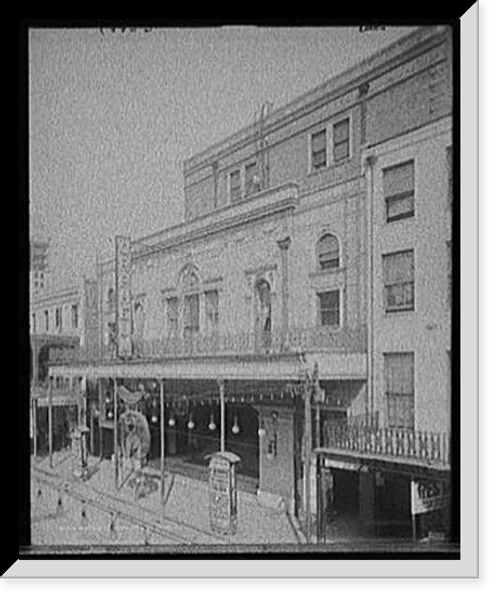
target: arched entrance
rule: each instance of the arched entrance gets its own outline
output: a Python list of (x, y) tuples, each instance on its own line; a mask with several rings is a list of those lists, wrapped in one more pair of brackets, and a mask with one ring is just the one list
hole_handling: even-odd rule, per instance
[(255, 324), (255, 330), (256, 346), (257, 350), (268, 351), (271, 345), (272, 325), (272, 313), (271, 290), (270, 285), (266, 279), (261, 278), (256, 283), (256, 301)]

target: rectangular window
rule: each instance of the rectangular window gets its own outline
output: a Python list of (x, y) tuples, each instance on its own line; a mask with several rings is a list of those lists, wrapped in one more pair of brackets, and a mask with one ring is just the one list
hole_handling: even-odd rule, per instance
[(241, 182), (241, 175), (239, 169), (230, 173), (229, 181), (230, 189), (230, 202), (235, 203), (241, 201), (242, 197)]
[(60, 330), (62, 326), (62, 319), (61, 308), (56, 308), (55, 311), (55, 326), (57, 330)]
[(447, 197), (448, 205), (451, 207), (453, 203), (453, 160), (452, 147), (450, 146), (446, 148), (446, 154), (447, 176)]
[(32, 315), (32, 332), (35, 333), (36, 333), (36, 315), (34, 312)]
[(252, 162), (245, 166), (245, 196), (249, 196), (256, 193), (260, 191), (259, 178), (258, 168), (256, 162)]
[(386, 205), (386, 214), (387, 222), (389, 222), (414, 216), (414, 162), (410, 161), (383, 170), (383, 186)]
[(326, 148), (327, 144), (326, 129), (324, 129), (316, 133), (311, 136), (311, 166), (312, 170), (318, 169), (326, 166), (327, 162)]
[(71, 310), (71, 317), (72, 327), (73, 329), (77, 329), (79, 325), (78, 318), (78, 305), (72, 305)]
[(350, 154), (350, 132), (349, 119), (347, 118), (334, 125), (333, 130), (333, 154), (334, 162), (338, 162), (348, 158)]
[(176, 337), (178, 330), (178, 298), (168, 298), (166, 303), (167, 319), (167, 335), (171, 337)]
[(412, 250), (388, 254), (383, 256), (383, 276), (385, 292), (385, 308), (386, 312), (409, 311), (414, 309), (414, 254)]
[(207, 334), (211, 335), (216, 333), (218, 329), (219, 315), (219, 307), (218, 290), (213, 290), (205, 293), (206, 322)]
[(387, 420), (389, 428), (410, 429), (414, 429), (415, 422), (414, 415), (414, 353), (390, 353), (384, 355), (385, 379), (385, 384), (387, 407)]
[(44, 312), (45, 327), (45, 331), (49, 331), (49, 312), (50, 311), (46, 310)]
[(320, 325), (340, 327), (340, 290), (327, 291), (329, 292), (318, 293)]

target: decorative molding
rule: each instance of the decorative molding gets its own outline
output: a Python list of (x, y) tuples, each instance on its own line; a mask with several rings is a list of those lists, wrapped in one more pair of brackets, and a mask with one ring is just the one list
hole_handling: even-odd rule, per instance
[(245, 275), (248, 276), (252, 276), (261, 275), (267, 272), (271, 271), (275, 271), (277, 270), (277, 266), (274, 262), (273, 264), (265, 265), (250, 269), (245, 270)]
[(289, 248), (291, 244), (291, 240), (290, 236), (288, 236), (285, 238), (277, 241), (278, 247), (283, 251), (287, 251)]
[(340, 268), (321, 271), (314, 271), (309, 273), (309, 277), (314, 290), (314, 292), (331, 289), (341, 289), (345, 288), (346, 282), (346, 267), (338, 267)]

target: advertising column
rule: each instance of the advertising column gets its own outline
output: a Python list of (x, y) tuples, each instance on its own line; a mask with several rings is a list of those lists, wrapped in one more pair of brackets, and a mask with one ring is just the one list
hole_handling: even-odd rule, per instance
[(131, 241), (129, 237), (121, 236), (116, 236), (115, 244), (116, 260), (115, 270), (116, 284), (116, 309), (117, 343), (117, 358), (132, 358), (132, 317), (131, 294)]

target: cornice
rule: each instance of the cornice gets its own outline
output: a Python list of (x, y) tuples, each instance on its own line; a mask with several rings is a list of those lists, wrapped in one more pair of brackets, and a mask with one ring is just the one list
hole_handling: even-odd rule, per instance
[[(298, 186), (294, 184), (287, 185), (265, 191), (240, 204), (227, 206), (203, 216), (199, 219), (181, 224), (163, 232), (167, 239), (161, 240), (147, 247), (147, 239), (142, 239), (137, 241), (138, 248), (133, 252), (134, 259), (142, 258), (165, 250), (175, 248), (211, 236), (235, 229), (274, 215), (294, 210), (298, 205)], [(167, 237), (169, 233), (174, 235)]]

